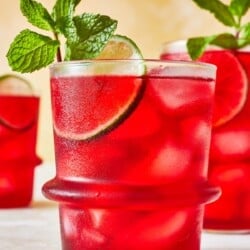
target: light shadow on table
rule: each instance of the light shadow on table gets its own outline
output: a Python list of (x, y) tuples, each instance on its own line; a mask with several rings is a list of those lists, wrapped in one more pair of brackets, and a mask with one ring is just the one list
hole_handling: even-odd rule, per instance
[(56, 203), (49, 201), (33, 201), (30, 207), (33, 208), (42, 208), (40, 209), (47, 208), (57, 208), (57, 203)]

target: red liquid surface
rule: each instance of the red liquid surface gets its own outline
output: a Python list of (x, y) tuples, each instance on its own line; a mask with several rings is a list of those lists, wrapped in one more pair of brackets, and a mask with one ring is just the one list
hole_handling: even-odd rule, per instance
[[(222, 193), (219, 199), (213, 203), (207, 205), (205, 211), (204, 227), (207, 229), (229, 231), (250, 231), (250, 121), (249, 117), (250, 111), (249, 81), (250, 77), (250, 52), (239, 52), (234, 52), (246, 72), (248, 79), (247, 99), (243, 107), (239, 113), (229, 121), (219, 126), (212, 129), (211, 149), (210, 153), (209, 174), (210, 183), (221, 187)], [(183, 59), (188, 60), (187, 55), (177, 54), (167, 54), (162, 55), (162, 59)]]
[[(121, 88), (127, 84), (135, 82), (145, 84), (145, 89), (141, 98), (134, 109), (123, 122), (104, 134), (86, 141), (71, 140), (55, 133), (55, 141), (57, 172), (56, 178), (44, 188), (45, 195), (60, 202), (60, 212), (63, 249), (67, 250), (94, 249), (138, 249), (199, 250), (200, 232), (202, 224), (201, 217), (203, 210), (203, 203), (209, 200), (209, 194), (205, 200), (201, 201), (209, 191), (198, 183), (206, 181), (210, 132), (211, 114), (211, 99), (213, 95), (213, 81), (209, 79), (181, 78), (162, 78), (150, 77), (142, 78), (114, 76), (97, 76), (99, 77), (65, 78), (51, 78), (53, 114), (55, 124), (60, 123), (62, 118), (58, 114), (62, 112), (69, 112), (67, 120), (70, 126), (70, 114), (74, 112), (74, 117), (85, 116), (86, 121), (93, 119), (87, 111), (83, 114), (84, 93), (79, 90), (85, 85), (90, 86), (95, 82), (111, 82)], [(135, 192), (145, 186), (158, 186), (158, 190), (147, 193)], [(192, 184), (201, 187), (202, 195), (192, 192)], [(178, 199), (176, 195), (169, 196), (173, 190), (167, 188), (172, 186), (176, 187), (174, 193), (178, 193)], [(97, 95), (87, 99), (96, 100), (101, 97)], [(99, 105), (93, 112), (98, 117)], [(108, 109), (107, 103), (103, 103), (102, 109)], [(165, 196), (160, 193), (166, 192)]]
[(32, 198), (34, 167), (42, 162), (36, 155), (35, 148), (36, 150), (36, 140), (39, 98), (36, 97), (16, 96), (0, 96), (0, 119), (5, 119), (0, 121), (0, 202), (0, 208), (18, 207), (25, 206), (29, 204)]

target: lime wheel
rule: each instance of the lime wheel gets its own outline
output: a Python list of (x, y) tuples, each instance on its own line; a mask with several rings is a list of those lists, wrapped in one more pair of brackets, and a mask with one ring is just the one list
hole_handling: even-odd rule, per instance
[(215, 100), (213, 122), (213, 126), (219, 126), (227, 122), (237, 115), (242, 109), (246, 101), (247, 95), (248, 86), (248, 82), (246, 74), (238, 59), (234, 56), (232, 52), (225, 50), (210, 50), (205, 52), (199, 60), (200, 61), (213, 64), (217, 66), (217, 73), (215, 93)]
[[(72, 78), (71, 74), (65, 77), (55, 77), (51, 79), (52, 87), (52, 100), (54, 109), (53, 113), (54, 127), (55, 132), (58, 136), (73, 140), (89, 140), (112, 130), (122, 123), (134, 110), (137, 106), (142, 97), (145, 88), (145, 84), (142, 77), (145, 73), (145, 65), (142, 59), (141, 53), (133, 41), (125, 36), (115, 35), (110, 40), (96, 60), (90, 62), (93, 74), (90, 76), (82, 76), (82, 69), (77, 76)], [(138, 60), (129, 60), (131, 59), (140, 59)]]
[(141, 59), (143, 58), (142, 54), (140, 50), (133, 40), (125, 36), (119, 35), (113, 35), (107, 44), (99, 55), (96, 59)]
[(53, 113), (54, 129), (58, 136), (73, 140), (88, 140), (96, 137), (114, 129), (126, 119), (136, 107), (142, 96), (144, 87), (143, 80), (133, 77), (113, 76), (95, 76), (94, 79), (91, 77), (78, 77), (73, 80), (69, 78), (63, 79), (65, 80), (52, 78), (52, 102), (54, 109)]
[(32, 126), (35, 121), (37, 117), (37, 108), (38, 102), (37, 98), (34, 98), (33, 94), (33, 90), (29, 82), (25, 79), (16, 75), (8, 74), (0, 77), (0, 124), (1, 124), (10, 129), (19, 130), (27, 129), (28, 127)]

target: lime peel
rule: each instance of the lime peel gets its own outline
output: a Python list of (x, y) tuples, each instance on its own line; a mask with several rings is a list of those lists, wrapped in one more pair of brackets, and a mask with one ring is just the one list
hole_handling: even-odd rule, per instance
[(29, 81), (28, 81), (24, 78), (18, 75), (12, 74), (5, 74), (1, 76), (0, 77), (0, 95), (23, 95), (32, 96), (34, 92), (32, 87)]
[[(125, 76), (130, 77), (140, 77), (145, 74), (145, 64), (140, 50), (132, 40), (124, 36), (118, 35), (114, 35), (101, 53), (96, 59), (99, 63), (95, 61), (89, 62), (90, 67), (95, 68), (91, 72), (90, 76), (95, 75), (106, 76), (113, 75), (121, 77)], [(143, 95), (145, 88), (144, 80), (140, 78), (140, 81), (133, 82), (133, 88), (128, 96), (128, 100), (119, 107), (113, 107), (111, 108), (117, 111), (114, 116), (110, 117), (102, 124), (98, 124), (92, 129), (88, 131), (81, 131), (77, 132), (62, 128), (57, 122), (57, 117), (54, 118), (54, 131), (58, 136), (72, 140), (89, 140), (113, 130), (118, 126), (135, 110)], [(65, 74), (59, 70), (54, 69), (58, 75), (57, 76), (60, 80), (60, 73)], [(98, 105), (94, 108), (98, 110)], [(101, 94), (106, 95), (103, 91)], [(116, 62), (112, 61), (114, 60), (119, 60)], [(68, 68), (66, 66), (62, 68)], [(83, 72), (80, 69), (79, 72)], [(70, 73), (69, 68), (68, 71)], [(115, 99), (115, 92), (114, 97)]]
[(72, 140), (89, 140), (94, 139), (118, 127), (134, 110), (140, 101), (143, 95), (145, 88), (145, 83), (144, 85), (143, 82), (139, 85), (135, 86), (135, 88), (133, 93), (129, 98), (124, 106), (120, 107), (121, 108), (117, 111), (116, 115), (111, 118), (103, 124), (100, 124), (93, 129), (89, 131), (83, 133), (79, 133), (67, 131), (63, 131), (57, 127), (56, 122), (54, 122), (54, 130), (56, 134), (60, 137), (66, 138)]
[[(0, 111), (0, 124), (10, 129), (22, 131), (28, 129), (33, 126), (36, 120), (36, 116), (35, 107), (29, 107), (27, 112), (28, 104), (26, 98), (34, 96), (33, 89), (29, 81), (22, 77), (14, 74), (5, 74), (0, 77), (0, 100), (1, 104)], [(38, 100), (32, 99), (30, 105), (36, 105)], [(25, 107), (25, 110), (20, 111), (22, 107)], [(16, 112), (22, 112), (22, 115), (17, 114)]]
[(133, 40), (127, 37), (127, 36), (120, 35), (116, 34), (118, 35), (113, 35), (102, 51), (96, 58), (97, 59), (141, 59), (143, 58), (142, 54), (140, 50)]

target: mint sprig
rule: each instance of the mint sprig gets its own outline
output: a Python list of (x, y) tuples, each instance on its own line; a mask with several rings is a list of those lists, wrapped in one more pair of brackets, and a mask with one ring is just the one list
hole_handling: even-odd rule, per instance
[(23, 14), (31, 24), (39, 28), (44, 30), (53, 31), (53, 28), (55, 25), (54, 21), (47, 10), (42, 6), (42, 4), (36, 2), (36, 1), (31, 0), (27, 0), (25, 1), (20, 1), (20, 8)]
[[(12, 69), (21, 73), (32, 72), (47, 66), (53, 62), (57, 57), (57, 61), (87, 59), (95, 58), (102, 50), (115, 31), (117, 26), (117, 21), (107, 16), (98, 14), (84, 13), (81, 15), (74, 15), (76, 6), (80, 3), (81, 0), (57, 0), (53, 8), (51, 13), (40, 3), (35, 0), (20, 0), (20, 8), (23, 14), (32, 25), (44, 31), (51, 32), (51, 36), (43, 35), (29, 29), (22, 30), (15, 38), (11, 44), (6, 56), (9, 64)], [(63, 54), (61, 50), (62, 45), (65, 46)], [(62, 44), (62, 40), (66, 43)]]
[(97, 56), (103, 48), (109, 39), (116, 27), (116, 22), (115, 22), (107, 16), (88, 14), (90, 13), (85, 13), (80, 16), (73, 17), (73, 29), (71, 29), (67, 43), (67, 47), (66, 60), (75, 59), (83, 59), (81, 58), (89, 59)]
[(250, 0), (231, 0), (229, 5), (224, 4), (218, 0), (211, 0), (207, 1), (201, 0), (192, 0), (201, 8), (207, 10), (213, 14), (217, 20), (226, 26), (230, 27), (234, 29), (234, 33), (225, 33), (208, 36), (198, 37), (188, 39), (187, 43), (187, 47), (190, 57), (194, 60), (198, 59), (204, 52), (209, 45), (213, 45), (227, 49), (238, 49), (246, 46), (250, 44), (250, 23), (242, 24), (242, 17), (246, 14), (250, 7)]
[(53, 62), (59, 46), (59, 42), (50, 38), (46, 36), (41, 35), (35, 32), (25, 29), (21, 33), (17, 35), (7, 55), (10, 64), (14, 70), (22, 72), (31, 72), (46, 66)]

